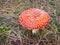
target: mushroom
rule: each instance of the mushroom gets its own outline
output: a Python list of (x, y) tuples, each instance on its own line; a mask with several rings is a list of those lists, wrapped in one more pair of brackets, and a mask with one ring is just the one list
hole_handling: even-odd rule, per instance
[(30, 9), (23, 11), (19, 17), (19, 21), (22, 25), (23, 26), (33, 31), (31, 32), (34, 33), (35, 33), (40, 29), (46, 26), (46, 24), (47, 26), (50, 21), (50, 17), (48, 13), (43, 10), (35, 8), (30, 8)]

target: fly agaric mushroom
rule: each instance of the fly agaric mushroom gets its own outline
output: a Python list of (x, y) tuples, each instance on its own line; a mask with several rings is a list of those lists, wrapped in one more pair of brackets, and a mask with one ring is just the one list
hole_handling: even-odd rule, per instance
[(23, 11), (24, 12), (20, 15), (19, 20), (19, 22), (25, 27), (32, 30), (32, 33), (37, 33), (35, 32), (41, 28), (45, 27), (47, 24), (48, 26), (48, 24), (50, 21), (50, 17), (48, 13), (43, 10), (42, 10), (35, 8), (30, 8), (30, 9)]

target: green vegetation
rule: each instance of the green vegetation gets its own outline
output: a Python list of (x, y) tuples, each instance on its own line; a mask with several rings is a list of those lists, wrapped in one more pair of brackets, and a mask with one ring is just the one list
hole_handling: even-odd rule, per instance
[(0, 27), (0, 44), (3, 44), (10, 33), (10, 31), (6, 26), (2, 25)]

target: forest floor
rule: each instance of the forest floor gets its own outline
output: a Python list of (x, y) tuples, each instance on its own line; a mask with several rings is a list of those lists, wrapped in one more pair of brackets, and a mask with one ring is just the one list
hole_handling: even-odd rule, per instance
[[(31, 39), (31, 35), (29, 34), (28, 35), (30, 35), (30, 36), (26, 36), (26, 35), (24, 35), (25, 33), (24, 32), (26, 32), (26, 30), (29, 30), (21, 26), (19, 22), (19, 16), (25, 10), (30, 8), (39, 8), (39, 9), (42, 9), (49, 13), (50, 16), (53, 18), (57, 18), (59, 21), (57, 22), (58, 23), (60, 24), (60, 0), (0, 0), (0, 27), (1, 25), (5, 25), (6, 27), (13, 31), (11, 33), (8, 39), (7, 40), (6, 44), (3, 45), (9, 45), (10, 44), (10, 45), (60, 45), (59, 41), (60, 42), (60, 35), (59, 34), (60, 34), (60, 32), (59, 32), (60, 28), (58, 28), (58, 31), (59, 33), (55, 35), (55, 37), (54, 36), (51, 36), (51, 37), (50, 36), (49, 37), (47, 36), (47, 38), (45, 37), (40, 42), (38, 41), (39, 40), (39, 38), (38, 39), (33, 38)], [(19, 32), (22, 31), (22, 36), (21, 35), (19, 35), (20, 33)], [(55, 37), (58, 37), (59, 38), (54, 40)], [(53, 40), (53, 41), (48, 42), (49, 40)], [(53, 33), (52, 35), (54, 35)], [(23, 38), (22, 40), (21, 38)], [(44, 40), (46, 40), (45, 42)], [(41, 38), (42, 36), (40, 37)], [(50, 38), (49, 37), (50, 37)], [(54, 37), (54, 38), (53, 38)], [(24, 41), (23, 41), (24, 40)], [(39, 43), (38, 42), (39, 42)]]

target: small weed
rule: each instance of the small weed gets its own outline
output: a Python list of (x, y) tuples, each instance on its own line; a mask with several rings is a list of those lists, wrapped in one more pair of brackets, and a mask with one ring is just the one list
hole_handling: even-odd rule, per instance
[(54, 4), (55, 0), (49, 0), (49, 1), (51, 5), (56, 5)]

